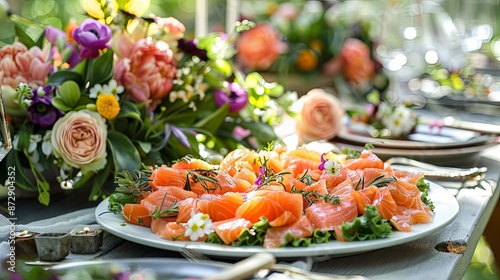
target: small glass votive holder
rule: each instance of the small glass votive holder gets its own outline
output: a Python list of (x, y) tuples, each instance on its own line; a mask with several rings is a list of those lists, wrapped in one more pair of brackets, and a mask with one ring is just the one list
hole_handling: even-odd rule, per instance
[(103, 240), (103, 230), (97, 225), (79, 225), (70, 232), (71, 238), (71, 252), (78, 254), (88, 254), (95, 253), (102, 246)]
[(35, 232), (31, 232), (27, 230), (23, 230), (25, 231), (19, 231), (15, 233), (15, 253), (17, 257), (23, 257), (28, 258), (37, 257), (38, 255), (35, 240), (35, 236), (39, 234)]
[(67, 233), (43, 233), (35, 236), (35, 241), (39, 259), (45, 261), (59, 261), (63, 259), (69, 255), (71, 243), (71, 236)]

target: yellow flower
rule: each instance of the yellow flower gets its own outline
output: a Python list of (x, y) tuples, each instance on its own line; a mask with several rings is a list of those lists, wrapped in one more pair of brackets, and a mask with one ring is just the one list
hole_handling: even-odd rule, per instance
[(84, 0), (83, 3), (83, 7), (87, 14), (96, 19), (103, 20), (106, 24), (110, 23), (117, 13), (118, 9), (118, 4), (116, 0)]
[(132, 14), (140, 17), (141, 16), (149, 9), (150, 5), (150, 0), (130, 0), (125, 6), (125, 10), (130, 13)]
[(97, 99), (96, 103), (97, 111), (105, 118), (109, 120), (113, 119), (117, 116), (120, 111), (120, 106), (116, 97), (112, 94), (100, 94)]

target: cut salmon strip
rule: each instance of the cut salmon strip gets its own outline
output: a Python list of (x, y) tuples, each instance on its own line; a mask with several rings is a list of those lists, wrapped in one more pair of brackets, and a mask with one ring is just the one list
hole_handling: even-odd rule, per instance
[(428, 211), (423, 210), (406, 207), (398, 206), (396, 214), (391, 218), (390, 222), (397, 230), (407, 232), (412, 231), (411, 225), (414, 224), (430, 223), (434, 217), (427, 212)]
[(125, 204), (122, 210), (121, 214), (128, 223), (144, 226), (150, 226), (151, 224), (152, 219), (148, 210), (144, 205), (140, 204)]
[(298, 238), (302, 238), (309, 237), (312, 235), (314, 228), (306, 216), (302, 216), (299, 220), (292, 224), (286, 226), (278, 227), (272, 227), (267, 229), (266, 234), (264, 240), (264, 248), (277, 248), (281, 247), (291, 240), (287, 240), (287, 236), (289, 238), (293, 237)]
[(214, 230), (216, 234), (220, 237), (224, 244), (228, 245), (237, 240), (239, 236), (244, 229), (250, 229), (254, 224), (248, 220), (241, 218), (234, 217), (230, 219), (219, 221), (213, 222)]
[(185, 187), (187, 179), (187, 175), (185, 170), (177, 169), (172, 168), (165, 165), (163, 165), (151, 171), (153, 172), (150, 177), (151, 181), (149, 183), (153, 190), (155, 190), (162, 186), (173, 186), (181, 188)]
[(197, 206), (202, 213), (208, 214), (213, 221), (219, 221), (229, 219), (235, 217), (236, 211), (243, 203), (243, 198), (241, 194), (236, 192), (237, 193), (226, 193), (222, 195), (212, 194), (204, 194), (198, 199)]
[(377, 188), (373, 198), (372, 204), (376, 206), (380, 214), (383, 219), (389, 220), (395, 215), (397, 210), (397, 206), (396, 203), (391, 195), (391, 193), (387, 187), (380, 187), (382, 188)]
[(370, 186), (370, 187), (360, 190), (356, 190), (351, 192), (351, 194), (356, 201), (356, 203), (358, 207), (358, 213), (362, 215), (363, 214), (365, 213), (365, 209), (366, 205), (371, 204), (374, 198), (378, 188), (375, 186)]
[(363, 150), (359, 158), (346, 160), (345, 165), (343, 165), (347, 168), (352, 170), (370, 168), (376, 168), (383, 169), (384, 167), (384, 162), (376, 155), (370, 150)]
[(340, 204), (335, 204), (324, 202), (319, 202), (312, 205), (305, 210), (305, 215), (309, 220), (315, 229), (319, 229), (322, 231), (330, 231), (334, 230), (334, 227), (342, 224), (342, 222), (350, 222), (355, 219), (358, 215), (358, 211), (356, 202), (353, 197), (349, 198), (345, 198)]

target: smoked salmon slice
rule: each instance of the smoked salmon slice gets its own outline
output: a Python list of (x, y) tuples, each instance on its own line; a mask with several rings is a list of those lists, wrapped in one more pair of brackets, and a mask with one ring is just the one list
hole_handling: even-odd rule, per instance
[(235, 217), (236, 211), (243, 203), (243, 198), (241, 194), (237, 192), (232, 192), (230, 193), (226, 193), (222, 195), (214, 194), (205, 194), (200, 197), (197, 202), (197, 206), (202, 213), (208, 214), (213, 222), (218, 221), (230, 219)]
[(225, 220), (213, 222), (214, 230), (216, 234), (220, 237), (224, 244), (228, 245), (237, 240), (239, 236), (244, 229), (250, 229), (254, 224), (248, 220), (241, 218), (233, 217), (233, 218)]
[(185, 170), (177, 169), (172, 168), (165, 165), (163, 165), (151, 171), (153, 172), (150, 177), (151, 181), (149, 183), (153, 190), (157, 190), (159, 187), (166, 186), (173, 186), (181, 188), (185, 187), (187, 179), (187, 175)]
[(301, 218), (294, 223), (286, 226), (278, 227), (272, 227), (267, 229), (266, 234), (264, 238), (264, 248), (278, 248), (283, 246), (287, 243), (290, 242), (292, 237), (299, 238), (303, 238), (311, 236), (314, 230), (314, 228), (306, 216), (301, 216)]
[(350, 222), (355, 219), (358, 215), (358, 211), (357, 204), (353, 197), (349, 198), (344, 198), (340, 204), (336, 204), (325, 202), (321, 202), (315, 203), (306, 209), (305, 215), (309, 220), (315, 229), (319, 229), (325, 232), (334, 230), (334, 227), (342, 224), (342, 222)]
[(361, 153), (360, 157), (355, 159), (347, 159), (344, 166), (349, 169), (354, 170), (358, 169), (373, 168), (383, 169), (384, 167), (384, 162), (376, 155), (370, 150), (368, 150), (364, 149)]

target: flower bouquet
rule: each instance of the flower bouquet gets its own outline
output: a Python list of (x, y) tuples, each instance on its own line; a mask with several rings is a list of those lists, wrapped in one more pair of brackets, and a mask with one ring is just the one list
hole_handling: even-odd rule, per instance
[[(44, 27), (39, 35), (28, 32), (31, 25), (40, 25), (10, 14), (10, 19), (16, 24), (17, 40), (0, 49), (0, 77), (5, 105), (9, 117), (14, 149), (2, 163), (2, 171), (11, 166), (16, 170), (16, 187), (37, 193), (40, 204), (49, 205), (51, 190), (91, 187), (90, 199), (99, 199), (107, 196), (105, 184), (113, 181), (116, 174), (123, 170), (137, 170), (143, 165), (169, 164), (187, 155), (208, 159), (212, 155), (222, 154), (241, 146), (259, 148), (276, 139), (272, 125), (279, 121), (284, 108), (280, 105), (293, 103), (293, 95), (284, 94), (282, 85), (267, 82), (256, 72), (244, 75), (229, 62), (235, 53), (234, 44), (235, 34), (252, 28), (252, 21), (236, 22), (234, 34), (215, 33), (193, 40), (185, 39), (185, 26), (175, 18), (140, 17), (123, 2), (118, 7), (107, 1), (97, 1), (92, 5), (87, 5), (86, 11), (91, 17), (78, 24), (73, 21), (63, 30), (50, 26)], [(0, 182), (6, 182), (6, 173), (1, 172)]]

